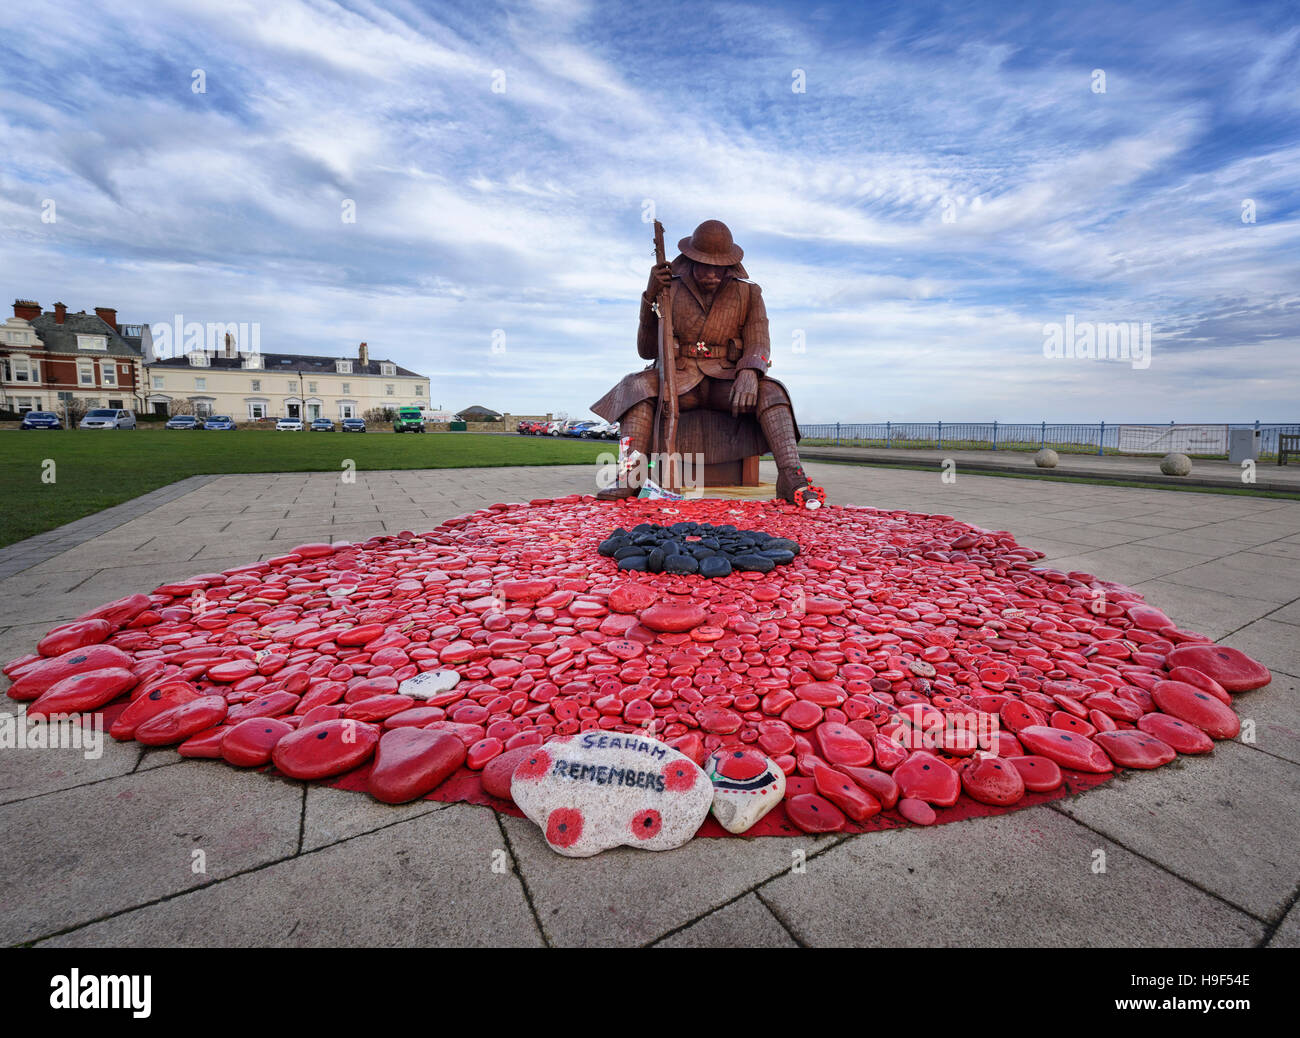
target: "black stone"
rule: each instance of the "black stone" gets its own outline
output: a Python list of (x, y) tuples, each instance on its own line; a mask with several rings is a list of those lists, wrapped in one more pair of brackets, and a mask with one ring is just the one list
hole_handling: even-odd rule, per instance
[(645, 547), (633, 545), (629, 545), (617, 550), (613, 557), (618, 560), (635, 556), (645, 556), (647, 552)]
[(657, 547), (647, 555), (647, 569), (651, 572), (658, 573), (663, 571), (666, 556), (664, 548)]
[(776, 563), (771, 559), (761, 555), (751, 553), (738, 555), (733, 558), (733, 564), (737, 569), (755, 571), (763, 573), (769, 572), (775, 568)]
[(665, 572), (677, 574), (690, 574), (698, 571), (698, 562), (693, 556), (679, 554), (669, 556), (665, 559), (663, 568)]
[(721, 555), (715, 555), (699, 561), (699, 572), (702, 577), (717, 578), (728, 576), (732, 571), (732, 565), (726, 557)]
[(647, 557), (644, 555), (635, 555), (622, 558), (618, 562), (618, 569), (622, 571), (647, 571)]

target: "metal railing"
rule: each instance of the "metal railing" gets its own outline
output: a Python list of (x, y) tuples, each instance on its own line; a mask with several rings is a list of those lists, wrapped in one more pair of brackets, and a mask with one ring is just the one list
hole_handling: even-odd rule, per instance
[[(1126, 444), (1137, 434), (1147, 433), (1153, 439), (1188, 426), (1219, 430), (1248, 429), (1260, 432), (1259, 456), (1277, 455), (1279, 435), (1300, 435), (1300, 422), (1266, 423), (1254, 422), (1153, 424), (1149, 423), (1000, 423), (894, 422), (801, 424), (802, 445), (913, 449), (990, 450), (1034, 451), (1046, 446), (1060, 452), (1101, 454), (1162, 453), (1159, 449), (1134, 450)], [(1209, 457), (1227, 457), (1226, 436), (1223, 448), (1188, 447), (1184, 452)]]

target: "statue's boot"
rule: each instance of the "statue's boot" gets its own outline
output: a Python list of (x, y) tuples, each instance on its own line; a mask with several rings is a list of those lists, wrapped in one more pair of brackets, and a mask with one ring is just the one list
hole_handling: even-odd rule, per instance
[[(639, 452), (649, 461), (650, 447), (654, 417), (654, 408), (653, 401), (640, 401), (631, 407), (620, 419), (619, 438), (628, 437), (630, 441), (629, 450)], [(613, 500), (637, 496), (640, 491), (640, 486), (613, 486), (596, 493), (598, 498), (604, 500)]]
[(824, 490), (811, 484), (800, 463), (795, 435), (795, 425), (792, 411), (788, 405), (782, 402), (763, 407), (757, 415), (778, 469), (776, 492), (778, 498), (807, 507), (818, 507), (825, 499)]

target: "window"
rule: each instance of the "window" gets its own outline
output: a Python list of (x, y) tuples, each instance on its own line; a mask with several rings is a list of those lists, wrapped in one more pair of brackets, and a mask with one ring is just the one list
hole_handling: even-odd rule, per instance
[[(352, 374), (352, 362), (349, 360), (338, 360), (336, 363), (336, 369), (337, 373), (346, 374)], [(347, 392), (346, 388), (344, 391)]]
[(108, 407), (121, 410), (123, 407), (123, 401), (120, 399), (114, 399), (110, 398), (108, 401)]
[(349, 419), (355, 417), (355, 409), (353, 404), (349, 403), (340, 403), (339, 408), (340, 419)]
[(255, 379), (251, 381), (251, 387), (252, 391), (257, 392), (261, 392), (261, 380)]
[(395, 395), (395, 388), (394, 384), (386, 384), (385, 388), (386, 390), (386, 395), (391, 396)]
[(35, 365), (28, 357), (16, 356), (11, 359), (13, 381), (19, 382), (34, 382), (38, 380), (36, 376)]
[(264, 403), (249, 403), (248, 408), (248, 415), (251, 420), (259, 420), (265, 418), (267, 413), (267, 405)]
[(416, 384), (414, 392), (416, 396), (424, 396), (424, 388), (422, 385)]
[(209, 359), (206, 353), (202, 351), (193, 351), (188, 356), (189, 361), (192, 366), (209, 366)]
[(79, 383), (82, 385), (94, 385), (94, 375), (93, 362), (89, 361), (78, 362)]
[(341, 391), (345, 394), (351, 394), (351, 384), (345, 381), (342, 385)]
[(195, 389), (198, 391), (206, 390), (206, 378), (200, 377), (195, 377)]
[(103, 351), (107, 349), (107, 341), (105, 336), (79, 335), (77, 337), (78, 350), (96, 350)]
[(260, 355), (254, 353), (246, 356), (244, 363), (244, 367), (248, 369), (261, 369), (262, 363)]
[(308, 392), (315, 395), (318, 391), (318, 382), (308, 382)]
[(28, 343), (27, 332), (8, 332), (3, 335), (4, 340), (16, 345), (22, 345)]
[(195, 417), (205, 417), (210, 416), (213, 412), (213, 408), (211, 402), (201, 401), (194, 401)]
[(101, 380), (103, 385), (107, 387), (113, 387), (117, 386), (117, 375), (116, 364), (111, 362), (106, 362), (101, 364)]
[(16, 408), (19, 413), (25, 413), (34, 410), (39, 410), (39, 398), (23, 397), (15, 397)]
[(298, 390), (298, 384), (297, 380), (288, 380), (288, 393), (296, 393)]
[(164, 376), (153, 376), (152, 379), (153, 388), (156, 390), (160, 390), (164, 388)]
[(383, 363), (381, 366), (381, 375), (390, 377), (395, 375), (395, 365), (391, 363)]

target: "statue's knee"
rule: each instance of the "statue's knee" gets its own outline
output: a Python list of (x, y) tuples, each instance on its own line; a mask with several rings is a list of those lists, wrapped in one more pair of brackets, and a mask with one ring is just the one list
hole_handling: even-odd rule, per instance
[(791, 406), (789, 399), (781, 387), (766, 379), (762, 379), (759, 383), (757, 398), (757, 410), (761, 412), (775, 406)]

